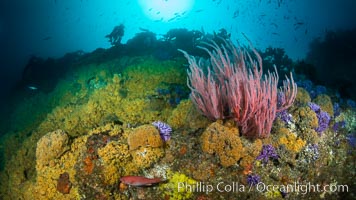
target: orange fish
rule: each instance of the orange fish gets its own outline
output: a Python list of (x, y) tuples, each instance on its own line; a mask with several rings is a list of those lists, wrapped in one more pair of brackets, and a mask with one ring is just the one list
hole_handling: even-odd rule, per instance
[(154, 184), (157, 184), (164, 181), (160, 178), (149, 178), (141, 176), (124, 176), (120, 178), (120, 180), (121, 182), (127, 185), (134, 186), (139, 186), (137, 187), (144, 186), (150, 186)]

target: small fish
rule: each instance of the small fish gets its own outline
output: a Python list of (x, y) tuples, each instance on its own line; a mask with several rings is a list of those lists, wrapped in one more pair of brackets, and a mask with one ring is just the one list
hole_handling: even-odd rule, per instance
[(49, 36), (48, 36), (42, 39), (43, 40), (49, 40), (53, 38)]
[(167, 19), (167, 22), (170, 22), (178, 18), (174, 17), (172, 18), (171, 17), (168, 21)]
[(37, 90), (38, 88), (34, 86), (27, 86), (28, 89), (33, 90)]
[(304, 25), (304, 22), (297, 22), (293, 25), (295, 26), (299, 26)]
[(275, 26), (275, 28), (278, 28), (278, 25), (275, 23), (271, 23), (271, 25)]
[(150, 186), (164, 181), (160, 178), (149, 178), (142, 176), (124, 176), (120, 178), (120, 180), (121, 182), (127, 185), (140, 187), (145, 186)]
[(282, 0), (278, 0), (278, 7), (280, 7), (282, 3)]
[(298, 30), (300, 27), (304, 25), (304, 22), (298, 22), (294, 24), (294, 30)]
[(139, 31), (140, 30), (144, 32), (151, 32), (149, 30), (141, 27), (139, 27)]
[(233, 15), (233, 18), (235, 18), (239, 16), (239, 10), (236, 10)]

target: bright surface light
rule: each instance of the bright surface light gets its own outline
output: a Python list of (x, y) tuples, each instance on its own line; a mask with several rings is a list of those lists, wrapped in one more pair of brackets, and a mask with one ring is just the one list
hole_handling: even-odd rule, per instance
[(153, 20), (157, 20), (168, 21), (172, 20), (176, 18), (184, 16), (192, 7), (194, 2), (194, 0), (139, 0), (141, 6), (146, 16)]

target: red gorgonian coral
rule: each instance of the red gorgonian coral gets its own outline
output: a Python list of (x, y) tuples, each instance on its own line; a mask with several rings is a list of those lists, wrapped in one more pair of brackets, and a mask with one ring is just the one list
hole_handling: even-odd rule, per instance
[[(262, 59), (256, 50), (251, 45), (253, 56), (245, 49), (235, 46), (231, 41), (223, 39), (223, 43), (220, 47), (216, 42), (212, 41), (203, 43), (206, 47), (199, 47), (207, 52), (211, 58), (207, 61), (200, 58), (198, 62), (195, 58), (184, 51), (180, 50), (188, 60), (189, 64), (188, 77), (188, 86), (191, 90), (191, 98), (194, 103), (202, 112), (207, 117), (212, 120), (221, 119), (231, 117), (235, 120), (240, 128), (243, 135), (251, 137), (267, 137), (270, 132), (277, 112), (287, 109), (294, 101), (297, 91), (297, 86), (294, 82), (292, 75), (284, 81), (282, 87), (278, 90), (278, 76), (277, 72), (269, 72), (263, 76)], [(277, 93), (283, 94), (283, 102), (277, 105)]]

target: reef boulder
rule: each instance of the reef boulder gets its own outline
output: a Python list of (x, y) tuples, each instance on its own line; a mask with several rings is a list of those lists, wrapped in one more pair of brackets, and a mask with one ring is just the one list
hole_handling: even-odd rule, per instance
[(163, 142), (159, 133), (159, 132), (154, 126), (150, 125), (143, 125), (141, 126), (136, 128), (128, 137), (128, 142), (130, 150), (135, 150), (139, 148), (140, 147), (151, 147), (155, 148), (163, 146)]
[(45, 135), (37, 142), (36, 155), (36, 166), (37, 170), (41, 170), (44, 166), (49, 165), (51, 161), (60, 157), (65, 152), (70, 148), (69, 143), (69, 139), (68, 135), (64, 131), (60, 129), (52, 132), (50, 132)]

